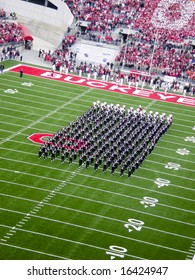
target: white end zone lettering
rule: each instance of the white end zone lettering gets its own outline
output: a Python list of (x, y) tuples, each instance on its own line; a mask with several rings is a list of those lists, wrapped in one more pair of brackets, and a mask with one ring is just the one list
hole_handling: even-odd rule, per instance
[(116, 91), (120, 90), (122, 93), (126, 93), (127, 94), (129, 90), (128, 88), (123, 88), (116, 85), (114, 85), (110, 87), (109, 90), (114, 90), (112, 91), (118, 90)]
[[(100, 89), (108, 91), (115, 92), (121, 94), (127, 94), (140, 97), (149, 98), (154, 100), (158, 100), (168, 102), (194, 107), (195, 105), (195, 98), (191, 97), (178, 96), (178, 94), (165, 93), (144, 89), (143, 90), (140, 88), (136, 90), (135, 87), (127, 88), (129, 87), (117, 85), (110, 82), (104, 82), (97, 80), (91, 79), (89, 80), (85, 78), (76, 76), (69, 74), (71, 75), (62, 74), (50, 71), (45, 69), (32, 67), (24, 65), (23, 64), (24, 72), (27, 76), (28, 75), (57, 80), (64, 82), (91, 87), (95, 89)], [(19, 72), (21, 66), (14, 66), (13, 68), (9, 68), (11, 72)], [(14, 94), (16, 92), (10, 91), (9, 93)], [(30, 84), (27, 85), (30, 86)]]
[(57, 79), (59, 79), (63, 76), (61, 74), (49, 72), (45, 72), (41, 74), (40, 75), (40, 76), (48, 78)]
[(102, 88), (106, 88), (107, 86), (107, 84), (96, 81), (90, 81), (86, 83), (88, 84), (87, 85), (94, 87)]
[(150, 97), (151, 92), (143, 90), (136, 90), (131, 93), (134, 95), (136, 95), (144, 97)]
[(195, 98), (187, 98), (181, 97), (177, 99), (176, 103), (185, 104), (186, 105), (195, 106)]
[(76, 77), (72, 76), (68, 76), (64, 78), (64, 82), (65, 81), (73, 83), (83, 83), (87, 80), (86, 79), (77, 77), (75, 76)]
[(172, 95), (168, 96), (161, 93), (157, 93), (157, 94), (160, 98), (162, 100), (170, 99), (171, 98), (175, 98), (175, 96), (170, 96)]

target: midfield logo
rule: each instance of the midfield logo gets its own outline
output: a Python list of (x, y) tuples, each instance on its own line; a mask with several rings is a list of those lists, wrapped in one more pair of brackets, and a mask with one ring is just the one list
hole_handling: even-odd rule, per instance
[[(27, 139), (34, 143), (41, 145), (42, 145), (54, 136), (54, 134), (46, 133), (33, 133), (33, 134), (27, 137)], [(75, 139), (69, 138), (69, 141), (67, 138), (67, 142), (72, 143), (72, 140), (73, 142), (78, 144), (78, 147), (75, 149), (79, 149), (84, 146), (85, 146), (85, 144), (83, 140)], [(71, 145), (63, 144), (66, 147), (64, 148), (70, 149), (74, 148), (74, 149), (76, 148), (72, 146), (72, 144)]]
[(34, 143), (39, 144), (45, 144), (43, 143), (49, 139), (49, 138), (53, 136), (53, 134), (45, 133), (35, 133), (31, 135), (27, 138)]

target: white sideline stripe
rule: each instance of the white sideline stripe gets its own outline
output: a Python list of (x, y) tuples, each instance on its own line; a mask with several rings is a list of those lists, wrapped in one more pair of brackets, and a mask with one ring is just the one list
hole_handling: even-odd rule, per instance
[(51, 111), (46, 115), (43, 116), (37, 120), (33, 122), (29, 125), (16, 132), (10, 136), (6, 138), (2, 141), (1, 140), (0, 144), (2, 144), (6, 142), (14, 137), (18, 134), (26, 130), (26, 129), (31, 127), (38, 123), (44, 119), (57, 112), (63, 108), (76, 100), (85, 95), (93, 89), (88, 89), (86, 90), (81, 94), (70, 100), (71, 101), (66, 102), (52, 111)]
[[(10, 244), (7, 244), (0, 242), (1, 245), (10, 247), (18, 249), (25, 251), (31, 252), (47, 256), (53, 257), (64, 260), (71, 260), (57, 255), (46, 253), (39, 251), (26, 248)], [(3, 241), (7, 241), (2, 239), (1, 239)]]
[[(178, 114), (179, 116), (183, 115), (186, 116), (186, 114), (178, 113), (179, 112), (168, 111), (169, 112), (172, 114), (174, 114), (174, 116)], [(4, 94), (6, 97), (15, 98), (19, 100), (22, 98), (18, 98), (18, 95), (9, 95), (9, 96)], [(87, 100), (82, 100), (83, 103), (91, 104), (95, 99), (93, 95), (92, 97), (92, 101), (90, 102)], [(104, 97), (104, 101), (109, 101), (107, 102), (113, 103), (113, 99), (106, 99), (105, 96), (107, 95), (102, 94)], [(75, 105), (80, 106), (86, 108), (87, 108), (91, 105), (87, 105), (79, 104), (75, 102)], [(175, 117), (174, 118), (174, 119), (182, 121), (185, 121), (185, 120)], [(83, 92), (82, 88), (81, 90), (75, 89), (74, 92), (78, 90), (78, 92)], [(194, 121), (189, 120), (190, 119), (186, 120), (187, 123), (191, 122), (193, 123)], [(61, 93), (65, 92), (65, 90), (61, 90), (55, 89), (57, 90), (63, 92)], [(146, 101), (142, 102), (142, 104), (146, 103), (147, 104), (149, 103)], [(126, 106), (132, 106), (132, 102), (128, 105)], [(48, 104), (49, 106), (53, 106), (53, 102), (52, 104)], [(91, 87), (91, 91), (94, 91), (93, 87), (92, 89)], [(52, 100), (56, 102), (56, 99), (52, 99)], [(82, 111), (77, 109), (74, 111)], [(118, 102), (117, 98), (116, 96), (116, 102)], [(27, 101), (29, 100), (27, 99), (22, 99)], [(67, 91), (68, 94), (71, 94), (69, 93), (71, 92)], [(31, 90), (27, 88), (26, 88), (26, 90)], [(151, 104), (150, 106), (151, 107), (154, 104)], [(194, 117), (190, 115), (188, 116), (190, 117)], [(98, 95), (101, 95), (99, 92), (98, 93)], [(126, 105), (128, 102), (125, 101)], [(146, 107), (149, 106), (149, 105), (146, 105)], [(167, 108), (166, 107), (166, 111), (167, 113)], [(39, 103), (40, 105), (40, 102), (36, 102)], [(23, 86), (22, 89), (24, 89)], [(46, 88), (47, 90), (49, 89), (47, 88)], [(25, 95), (24, 92), (23, 95)], [(27, 96), (29, 95), (27, 94), (26, 94)], [(56, 95), (54, 94), (53, 94), (54, 96)], [(155, 100), (154, 100), (155, 102), (157, 101)], [(189, 112), (191, 111), (189, 110), (188, 110)], [(70, 88), (72, 89), (71, 86)], [(32, 101), (35, 102), (37, 101)], [(60, 97), (62, 97), (61, 95)], [(49, 99), (51, 99), (50, 97)], [(46, 93), (47, 95), (47, 92)], [(89, 97), (90, 99), (90, 96)]]
[[(164, 234), (174, 236), (181, 238), (192, 240), (194, 240), (194, 238), (182, 235), (177, 234), (175, 233), (169, 232), (154, 228), (148, 227), (144, 225), (143, 228), (157, 232), (163, 233)], [(95, 216), (101, 219), (104, 219), (113, 221), (122, 224), (120, 223), (124, 224), (128, 221), (122, 220), (120, 220), (112, 218), (106, 216), (98, 215), (88, 212), (82, 211), (82, 214), (86, 215), (90, 215)], [(49, 218), (38, 215), (30, 215), (34, 218), (36, 218), (46, 220), (53, 221), (57, 223), (67, 224), (79, 227), (84, 227), (76, 224), (73, 224), (63, 221)], [(7, 212), (11, 212), (15, 214), (24, 215), (27, 213), (22, 213), (17, 211), (3, 208), (0, 208), (3, 211)], [(81, 211), (74, 209), (74, 211), (79, 212)], [(96, 229), (92, 229), (91, 227), (91, 230), (95, 230), (99, 231)], [(71, 208), (67, 209), (71, 211)], [(108, 233), (111, 234), (113, 233)]]
[[(149, 213), (144, 212), (139, 210), (136, 210), (132, 208), (122, 207), (124, 206), (113, 205), (108, 203), (102, 202), (95, 200), (90, 199), (92, 202), (106, 205), (117, 208), (127, 210), (129, 211), (130, 210), (133, 212), (140, 213), (146, 215), (152, 216), (154, 217), (163, 219), (176, 222), (179, 223), (187, 225), (194, 227), (195, 225), (195, 224), (188, 223), (183, 221), (176, 220), (174, 219), (161, 216)], [(13, 198), (16, 199), (28, 201), (33, 202), (40, 203), (40, 202), (35, 200), (23, 198), (11, 195), (5, 194), (0, 194), (0, 195)], [(45, 203), (45, 205), (53, 206), (59, 208), (65, 208), (67, 207), (57, 205), (50, 203)], [(80, 198), (79, 196), (78, 198)], [(88, 198), (87, 200), (89, 200)]]
[[(114, 95), (113, 95), (111, 100), (110, 95), (110, 94), (105, 91), (98, 91), (98, 94), (103, 96), (104, 98), (104, 100), (106, 96), (107, 97), (110, 99), (106, 99), (105, 101), (107, 100), (111, 102), (113, 102), (113, 99), (117, 98), (116, 99), (116, 103), (118, 98), (118, 97)], [(48, 88), (48, 86), (47, 80), (41, 79), (39, 80), (39, 84), (46, 84), (47, 86), (46, 88)], [(66, 83), (66, 88), (71, 89), (72, 89), (72, 84), (68, 83)], [(158, 103), (158, 107), (163, 107), (167, 108), (167, 107), (163, 102), (159, 104)], [(186, 111), (191, 111), (187, 108), (189, 107), (184, 107), (185, 112)], [(172, 107), (170, 113), (173, 113), (174, 111), (174, 107)], [(37, 78), (36, 76), (31, 76), (31, 77), (33, 80)], [(143, 103), (147, 103), (147, 100), (143, 99), (142, 102)], [(60, 82), (58, 86), (59, 87), (63, 86), (63, 84), (62, 86)], [(132, 99), (131, 102), (129, 105), (130, 107), (132, 104)], [(94, 89), (95, 93), (97, 90), (98, 89)], [(43, 69), (46, 71), (48, 71), (48, 69)], [(34, 87), (40, 87), (39, 85), (38, 85)], [(15, 82), (17, 83), (18, 82), (14, 80), (14, 82)], [(40, 86), (42, 87), (40, 88), (44, 88), (44, 87)], [(85, 78), (87, 77), (82, 77)], [(7, 80), (9, 79), (4, 79)], [(136, 102), (138, 101), (133, 101)]]
[[(61, 90), (57, 88), (56, 91), (63, 92), (65, 92), (68, 94), (69, 94), (71, 93), (73, 96), (74, 92), (82, 92), (82, 88), (76, 88), (73, 93), (73, 91), (69, 91), (73, 88), (69, 85), (71, 84), (66, 84), (66, 88), (63, 90)], [(40, 91), (35, 89), (36, 88), (41, 88), (43, 93), (43, 94), (50, 95), (55, 97), (55, 94), (51, 93), (48, 92), (48, 87), (44, 87), (39, 85), (34, 86), (34, 90), (34, 91), (39, 93)], [(98, 93), (99, 95), (103, 95), (104, 96), (104, 100), (112, 103), (113, 101), (113, 99), (106, 99), (105, 96), (111, 97), (110, 96), (109, 94), (99, 94), (99, 91)], [(21, 83), (14, 81), (16, 83), (20, 84), (20, 85), (17, 85), (17, 88), (20, 89), (24, 89), (24, 87), (21, 87), (21, 85)], [(174, 115), (179, 114), (179, 116), (183, 115), (186, 116), (186, 115), (182, 113), (180, 114), (176, 112), (174, 112)], [(25, 89), (26, 91), (30, 91), (32, 89), (26, 88)], [(47, 99), (52, 99), (50, 100), (57, 101), (53, 98), (48, 98), (47, 96)], [(89, 103), (89, 101), (83, 100), (82, 101), (82, 102)], [(149, 108), (154, 104), (149, 105), (145, 106)], [(147, 101), (142, 101), (142, 104), (147, 103)], [(38, 94), (37, 98), (41, 98), (40, 94), (39, 96)], [(25, 94), (24, 92), (20, 94), (22, 94), (22, 95), (26, 95)], [(47, 90), (45, 93), (43, 90), (43, 89)], [(62, 97), (61, 95), (57, 95), (57, 96)], [(3, 84), (2, 82), (2, 85), (6, 85), (8, 84)], [(91, 98), (95, 99), (94, 98), (93, 95)], [(158, 100), (152, 100), (155, 102)], [(189, 115), (189, 117), (194, 117), (190, 115)], [(88, 107), (84, 105), (83, 105), (81, 106)], [(170, 112), (173, 114), (173, 111)], [(68, 91), (66, 92), (66, 91), (68, 88)], [(27, 96), (30, 94), (26, 94)], [(128, 105), (132, 105), (132, 103)], [(117, 100), (117, 97), (113, 97), (116, 98)], [(95, 90), (97, 89), (92, 89)], [(31, 94), (30, 96), (32, 96)], [(127, 103), (126, 101), (125, 103)], [(190, 111), (189, 109), (188, 111)], [(90, 99), (90, 96), (89, 97)]]

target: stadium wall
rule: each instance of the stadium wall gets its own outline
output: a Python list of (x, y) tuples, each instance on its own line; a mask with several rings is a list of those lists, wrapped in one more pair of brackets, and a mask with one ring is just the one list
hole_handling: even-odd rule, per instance
[(57, 9), (53, 9), (46, 6), (43, 6), (28, 2), (20, 0), (0, 0), (0, 8), (2, 8), (7, 12), (16, 12), (18, 20), (26, 27), (27, 27), (31, 34), (55, 45), (58, 45), (67, 27), (71, 25), (73, 21), (73, 16), (68, 7), (63, 1), (59, 0), (48, 0), (57, 7)]

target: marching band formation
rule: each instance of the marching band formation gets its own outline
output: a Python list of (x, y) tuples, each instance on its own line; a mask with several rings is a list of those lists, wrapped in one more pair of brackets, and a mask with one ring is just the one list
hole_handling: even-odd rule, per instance
[(141, 105), (136, 109), (133, 108), (127, 109), (125, 105), (121, 106), (118, 103), (117, 105), (102, 103), (98, 100), (82, 115), (72, 122), (67, 126), (62, 128), (44, 143), (39, 149), (38, 157), (46, 159), (50, 157), (51, 161), (61, 157), (62, 164), (67, 160), (69, 165), (78, 158), (78, 162), (79, 166), (85, 164), (86, 168), (93, 165), (94, 171), (102, 167), (103, 172), (110, 170), (111, 174), (120, 169), (120, 177), (127, 172), (128, 178), (139, 168), (147, 156), (151, 154), (159, 140), (166, 132), (172, 124), (172, 115), (166, 116), (165, 112), (161, 115), (157, 112), (151, 112), (147, 113), (143, 110)]

